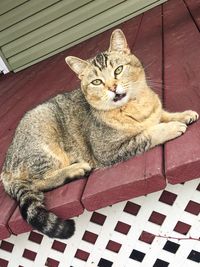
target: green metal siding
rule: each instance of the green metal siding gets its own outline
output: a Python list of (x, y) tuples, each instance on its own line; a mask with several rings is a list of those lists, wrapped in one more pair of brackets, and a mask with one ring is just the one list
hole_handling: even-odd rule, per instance
[(0, 5), (0, 15), (1, 15), (22, 4), (28, 1), (26, 0), (13, 0), (15, 1), (11, 0), (1, 0)]
[(9, 0), (0, 0), (0, 43), (1, 51), (7, 61), (7, 64), (11, 70), (18, 71), (43, 59), (48, 57), (91, 37), (116, 25), (165, 1), (166, 0), (76, 0), (28, 0), (30, 1), (17, 0), (13, 1)]

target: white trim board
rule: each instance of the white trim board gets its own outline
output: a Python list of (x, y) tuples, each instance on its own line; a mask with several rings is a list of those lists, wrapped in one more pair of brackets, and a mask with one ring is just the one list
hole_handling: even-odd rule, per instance
[(6, 65), (1, 56), (0, 59), (0, 74), (1, 72), (5, 74), (9, 72), (9, 70)]

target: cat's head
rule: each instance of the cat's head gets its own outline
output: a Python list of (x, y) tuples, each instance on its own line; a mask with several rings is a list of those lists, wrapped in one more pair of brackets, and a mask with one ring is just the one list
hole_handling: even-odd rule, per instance
[(81, 81), (81, 87), (87, 101), (95, 108), (101, 110), (108, 110), (120, 107), (126, 104), (129, 100), (134, 99), (141, 90), (146, 84), (144, 70), (139, 60), (131, 53), (124, 35), (120, 28), (112, 32), (109, 49), (103, 53), (97, 54), (94, 58), (87, 60), (83, 60), (73, 56), (69, 56), (65, 59), (70, 68), (76, 73)]

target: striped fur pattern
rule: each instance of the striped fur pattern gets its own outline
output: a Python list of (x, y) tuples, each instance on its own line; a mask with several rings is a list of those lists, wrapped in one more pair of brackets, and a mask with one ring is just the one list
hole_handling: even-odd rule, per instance
[(96, 67), (101, 71), (107, 67), (108, 59), (108, 54), (104, 52), (105, 53), (101, 53), (97, 55), (96, 56), (92, 61), (92, 64)]
[(91, 169), (109, 166), (144, 152), (155, 146), (177, 137), (184, 133), (188, 125), (198, 119), (198, 114), (190, 110), (179, 113), (170, 113), (164, 110), (158, 97), (151, 89), (146, 82), (145, 73), (140, 61), (131, 53), (122, 30), (117, 29), (112, 34), (108, 50), (89, 60), (84, 60), (71, 56), (66, 58), (67, 63), (80, 79), (81, 83), (81, 88), (69, 93), (60, 94), (26, 113), (17, 127), (12, 143), (8, 149), (1, 176), (6, 192), (18, 201), (23, 218), (35, 228), (50, 237), (61, 238), (68, 238), (73, 235), (75, 228), (73, 220), (63, 220), (45, 209), (43, 192), (53, 189), (80, 177), (87, 176)]
[[(49, 212), (45, 209), (44, 202), (44, 195), (42, 192), (31, 189), (31, 185), (28, 181), (22, 182), (21, 181), (17, 183), (14, 183), (10, 190), (12, 190), (12, 194), (20, 204), (20, 210), (23, 218), (30, 224), (35, 228), (43, 233), (48, 235), (49, 237), (60, 238), (66, 238), (70, 237), (73, 233), (75, 229), (74, 221), (72, 220), (64, 221), (60, 219), (54, 214)], [(44, 221), (46, 222), (44, 225)]]

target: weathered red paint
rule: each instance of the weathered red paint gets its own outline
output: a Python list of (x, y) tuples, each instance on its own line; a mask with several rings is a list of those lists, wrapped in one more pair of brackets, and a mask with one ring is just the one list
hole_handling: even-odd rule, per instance
[[(200, 77), (199, 73), (200, 67), (200, 61), (197, 59), (200, 58), (200, 43), (199, 32), (190, 15), (183, 1), (168, 1), (164, 6), (164, 71), (165, 85), (164, 96), (166, 108), (171, 111), (183, 111), (187, 109), (192, 109), (200, 113), (200, 96), (199, 92), (200, 88)], [(199, 132), (200, 126), (200, 120), (193, 125), (189, 126), (187, 132), (179, 138), (170, 142), (165, 145), (165, 171), (168, 181), (173, 184), (184, 182), (196, 178), (200, 177), (200, 136)], [(200, 3), (195, 2), (200, 8)]]
[[(162, 156), (160, 148), (156, 148), (148, 152), (144, 155), (136, 157), (128, 161), (120, 163), (112, 167), (102, 170), (95, 171), (89, 178), (84, 192), (82, 198), (82, 202), (84, 206), (87, 210), (93, 211), (100, 208), (122, 201), (135, 197), (143, 195), (163, 189), (166, 185), (165, 179), (162, 174), (161, 162)], [(149, 163), (151, 162), (153, 166)]]

